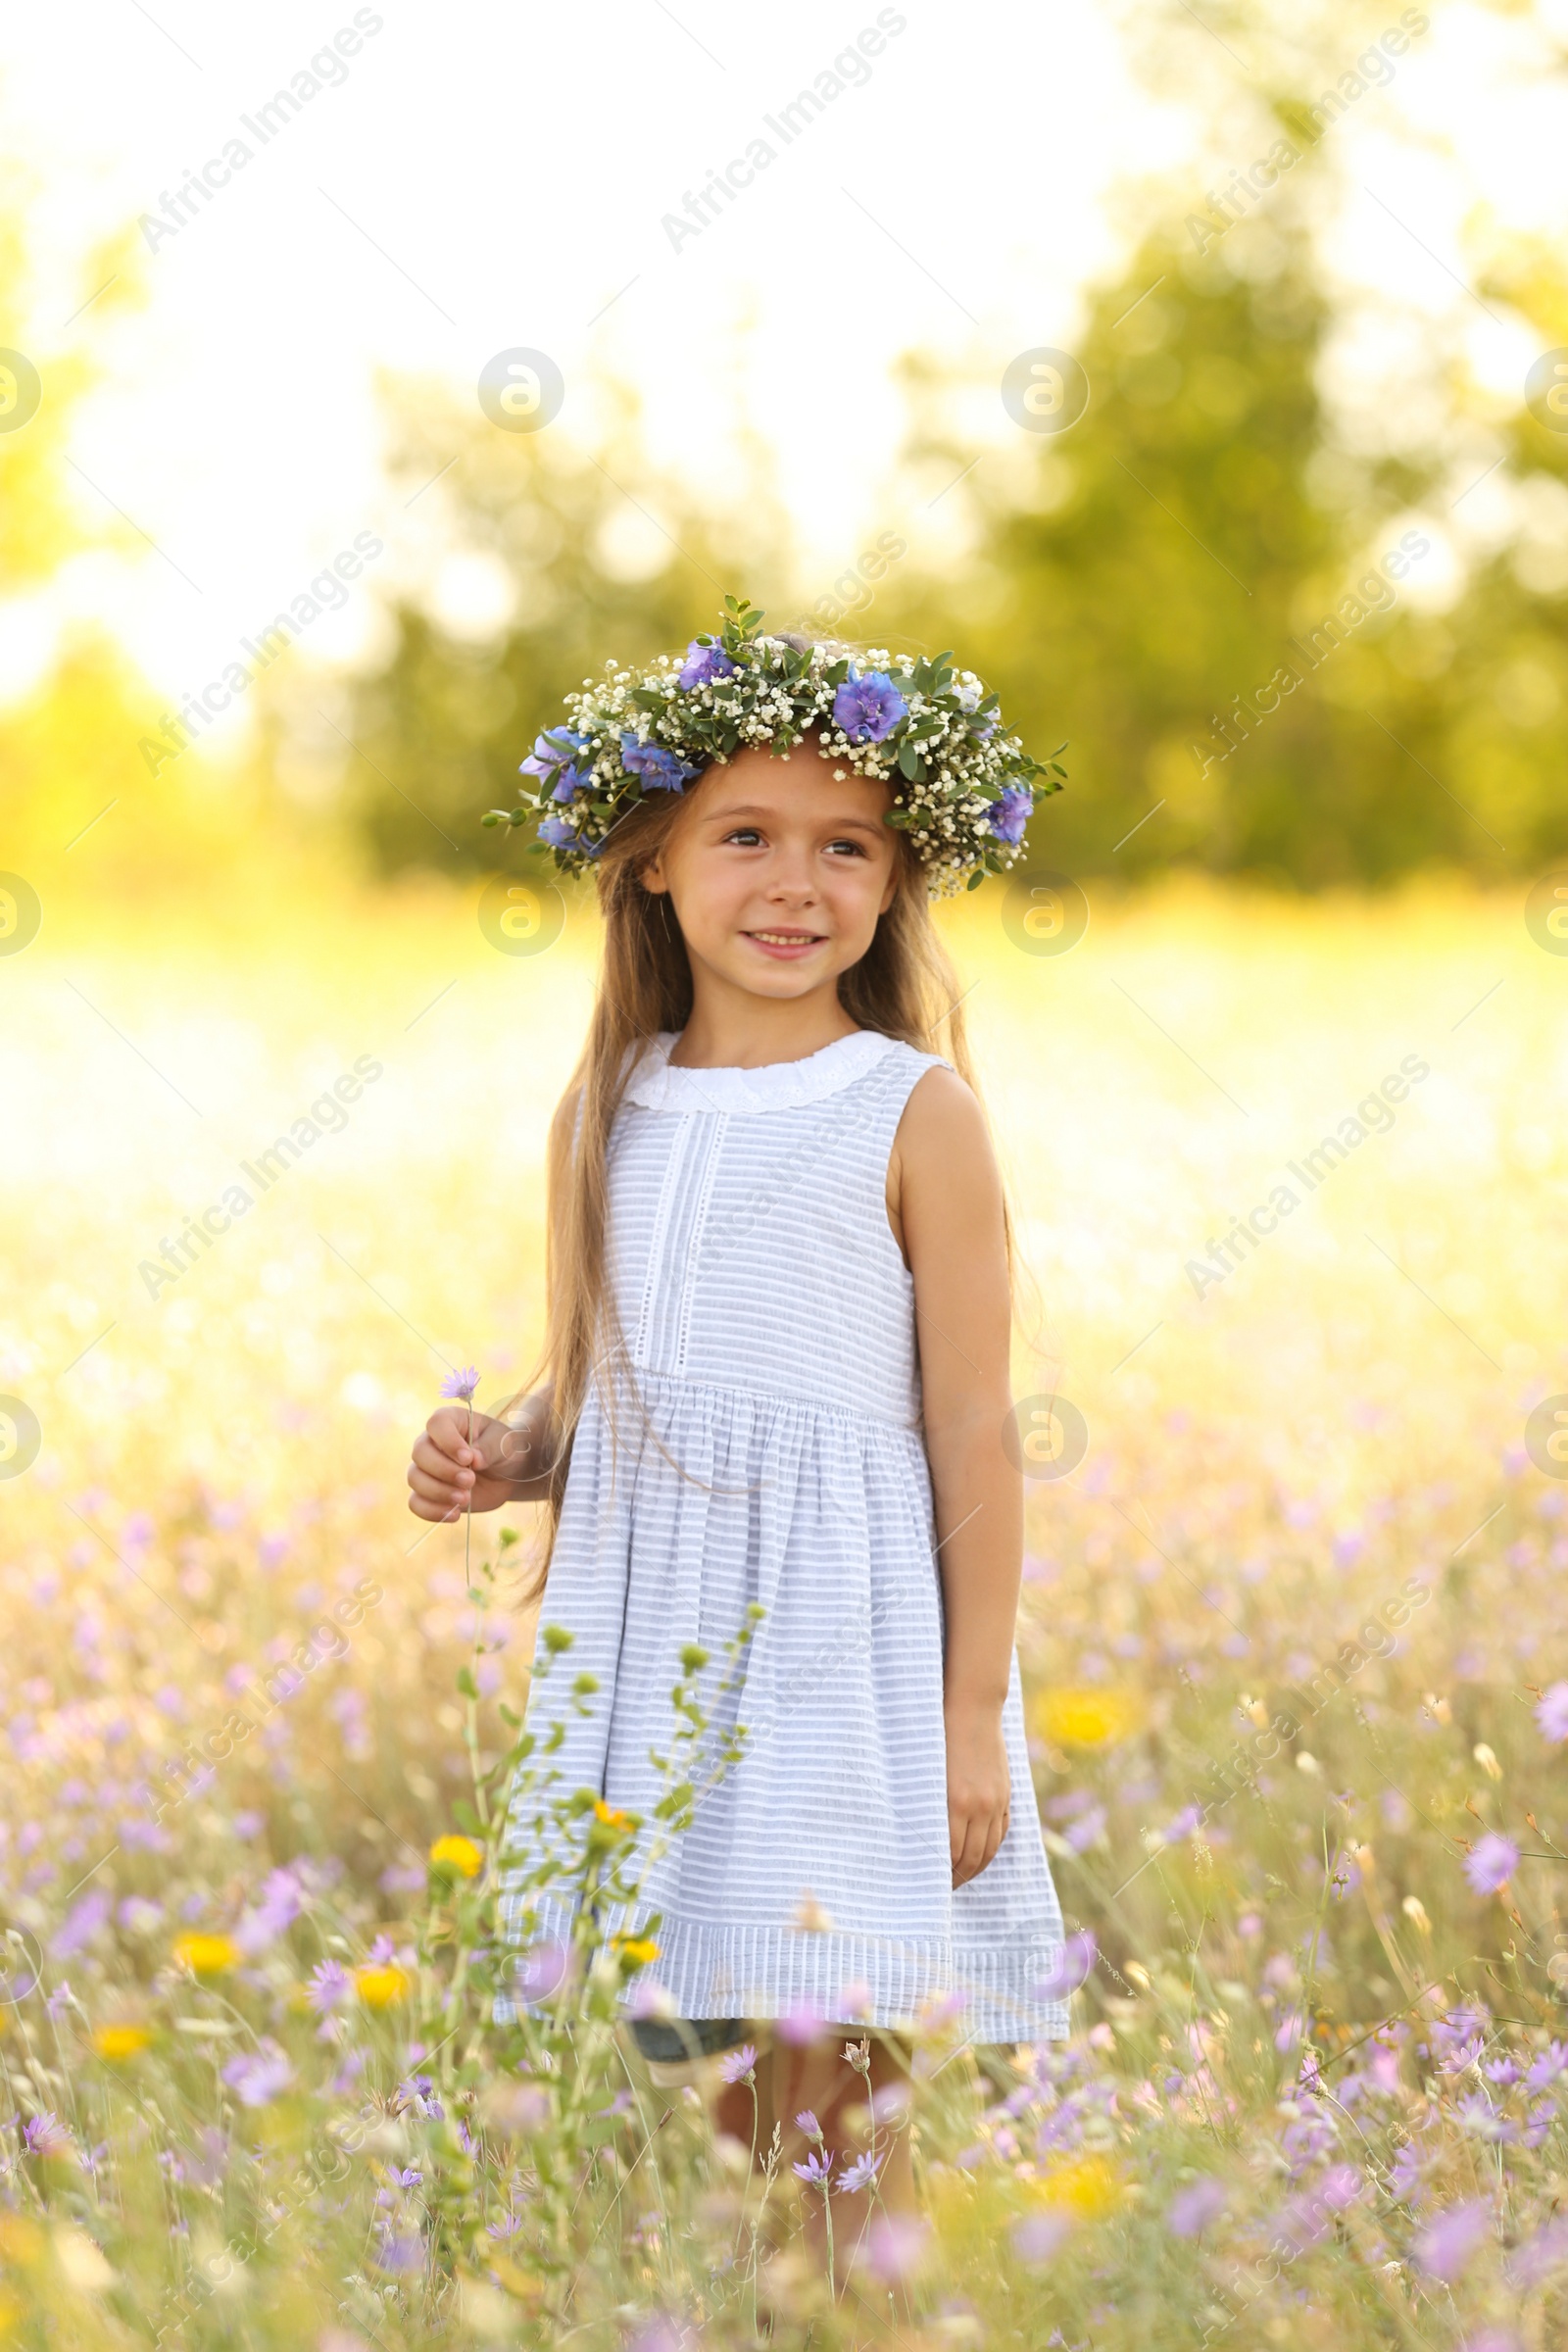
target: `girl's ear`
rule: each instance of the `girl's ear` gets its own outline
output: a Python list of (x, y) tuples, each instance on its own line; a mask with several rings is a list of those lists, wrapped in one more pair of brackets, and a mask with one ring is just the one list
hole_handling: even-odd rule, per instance
[(638, 868), (638, 878), (643, 888), (655, 896), (667, 894), (668, 883), (662, 869), (662, 853), (656, 850)]

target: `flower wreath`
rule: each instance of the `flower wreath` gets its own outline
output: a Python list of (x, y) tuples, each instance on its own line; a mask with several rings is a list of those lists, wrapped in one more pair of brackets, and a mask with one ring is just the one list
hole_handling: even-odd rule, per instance
[(815, 726), (823, 752), (858, 774), (888, 782), (894, 802), (885, 821), (908, 834), (925, 868), (932, 898), (948, 897), (1016, 863), (1037, 799), (1059, 790), (1065, 773), (1055, 761), (1038, 762), (1002, 729), (996, 698), (971, 671), (952, 671), (947, 654), (921, 661), (872, 650), (863, 675), (850, 657), (822, 644), (798, 645), (760, 632), (761, 611), (726, 595), (720, 630), (692, 640), (683, 662), (667, 654), (642, 674), (607, 662), (607, 677), (565, 697), (574, 723), (543, 732), (518, 771), (535, 785), (522, 807), (487, 812), (483, 824), (518, 826), (538, 817), (537, 841), (553, 850), (558, 868), (588, 872), (614, 824), (652, 790), (682, 791), (710, 765), (754, 743), (785, 756)]

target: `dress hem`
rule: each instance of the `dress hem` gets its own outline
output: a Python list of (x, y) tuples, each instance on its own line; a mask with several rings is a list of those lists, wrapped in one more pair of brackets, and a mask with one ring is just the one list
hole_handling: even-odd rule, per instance
[[(772, 1926), (717, 1925), (664, 1916), (656, 1931), (659, 1957), (642, 1970), (620, 2004), (629, 2014), (656, 1986), (668, 1998), (667, 2014), (689, 2019), (740, 2017), (771, 2022), (795, 2009), (815, 2009), (825, 2025), (908, 2031), (948, 2021), (960, 2027), (963, 2040), (1009, 2044), (1065, 2037), (1071, 2030), (1066, 2000), (1041, 1998), (1035, 1990), (1060, 1964), (1064, 1942), (1044, 1937), (969, 1946), (939, 1936)], [(566, 1942), (571, 1931), (572, 1909), (548, 1897), (529, 1903), (502, 1900), (509, 1934), (517, 1938), (525, 1918), (530, 1943)], [(523, 2013), (549, 2014), (552, 1994), (542, 1989), (540, 1998), (498, 1993), (493, 2010), (497, 2023), (513, 2022)], [(636, 1935), (645, 1923), (633, 1909), (605, 1922), (605, 1934)], [(515, 1965), (520, 1973), (529, 1963), (519, 1951)]]

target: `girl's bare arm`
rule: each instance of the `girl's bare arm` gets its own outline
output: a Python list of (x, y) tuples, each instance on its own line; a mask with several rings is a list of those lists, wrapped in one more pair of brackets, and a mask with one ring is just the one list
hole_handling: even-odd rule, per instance
[(1010, 1779), (1002, 1724), (1015, 1636), (1022, 1550), (1022, 1481), (1003, 1446), (1003, 1428), (1010, 1411), (1010, 1311), (1001, 1181), (983, 1112), (971, 1090), (945, 1066), (927, 1072), (912, 1092), (898, 1130), (889, 1170), (889, 1213), (913, 1278), (927, 1454), (931, 1469), (946, 1624), (944, 1683), (950, 1834), (955, 1887), (979, 1874), (992, 1860), (1009, 1825)]

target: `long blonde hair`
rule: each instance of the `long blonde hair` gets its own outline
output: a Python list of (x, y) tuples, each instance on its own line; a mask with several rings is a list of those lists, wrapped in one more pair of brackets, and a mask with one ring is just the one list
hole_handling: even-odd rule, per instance
[[(643, 870), (667, 840), (685, 805), (679, 795), (662, 793), (638, 803), (611, 831), (594, 870), (604, 929), (603, 963), (586, 1043), (551, 1127), (548, 1169), (547, 1319), (543, 1352), (528, 1385), (499, 1410), (502, 1418), (532, 1389), (548, 1383), (554, 1393), (547, 1433), (552, 1482), (536, 1589), (542, 1591), (560, 1520), (571, 1439), (595, 1374), (611, 1365), (615, 1386), (629, 1381), (615, 1299), (607, 1273), (610, 1140), (624, 1090), (641, 1049), (661, 1032), (680, 1032), (692, 1014), (693, 983), (684, 940), (668, 897), (644, 888)], [(862, 958), (839, 977), (839, 1002), (857, 1025), (943, 1056), (975, 1089), (957, 980), (931, 919), (925, 869), (903, 832), (896, 833), (895, 893)], [(1011, 1220), (1004, 1207), (1009, 1269), (1013, 1258)]]

